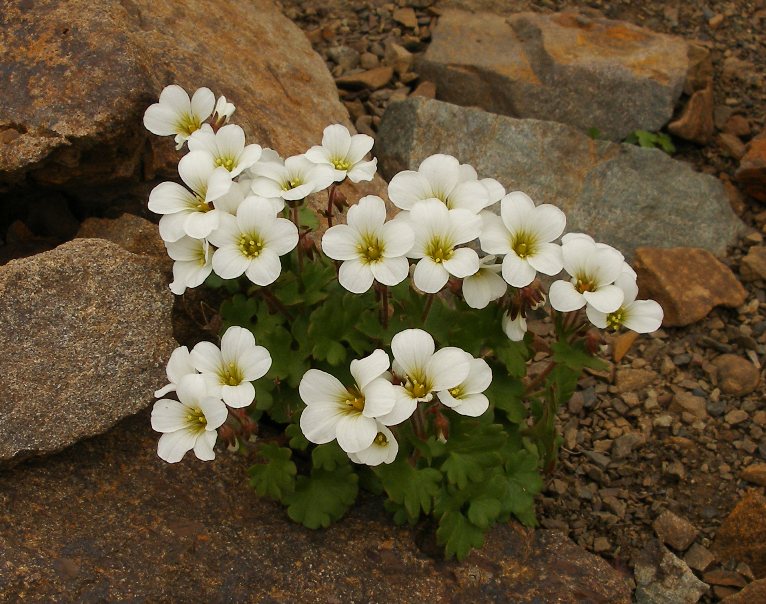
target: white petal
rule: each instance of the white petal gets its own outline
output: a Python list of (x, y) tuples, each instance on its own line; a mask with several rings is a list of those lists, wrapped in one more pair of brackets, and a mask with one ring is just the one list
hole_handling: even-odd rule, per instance
[(350, 207), (347, 214), (347, 224), (355, 229), (362, 234), (373, 233), (377, 233), (382, 227), (386, 217), (385, 203), (381, 198), (373, 195), (369, 195), (361, 198), (358, 203)]
[(356, 230), (346, 225), (335, 225), (330, 228), (324, 233), (321, 243), (323, 252), (329, 257), (336, 260), (350, 260), (359, 258), (358, 247), (361, 243)]
[(388, 286), (394, 286), (406, 279), (409, 273), (409, 262), (407, 258), (403, 257), (391, 258), (382, 257), (379, 261), (369, 265), (373, 276), (379, 282)]
[(369, 418), (359, 414), (348, 414), (339, 418), (336, 427), (336, 436), (338, 443), (343, 450), (350, 453), (356, 453), (369, 447), (374, 440), (377, 434), (377, 424), (375, 419)]
[(217, 375), (223, 365), (223, 359), (221, 351), (214, 343), (203, 341), (195, 345), (190, 354), (190, 359), (195, 369), (203, 373), (213, 374)]
[(201, 196), (206, 192), (208, 181), (211, 175), (216, 169), (215, 160), (212, 154), (203, 150), (191, 151), (180, 160), (178, 166), (179, 175), (184, 183), (196, 193)]
[(217, 249), (214, 254), (212, 260), (213, 269), (217, 275), (225, 279), (232, 279), (240, 276), (246, 271), (250, 264), (250, 260), (243, 256), (240, 250), (232, 246), (228, 246)]
[(250, 405), (255, 400), (255, 390), (253, 385), (250, 381), (245, 381), (240, 384), (235, 386), (231, 386), (226, 384), (222, 385), (221, 391), (223, 400), (229, 407), (236, 408), (242, 408)]
[(618, 287), (614, 285), (606, 285), (593, 292), (585, 292), (581, 295), (585, 298), (587, 304), (602, 312), (609, 313), (616, 311), (622, 304), (624, 296), (623, 291)]
[(552, 243), (538, 243), (534, 254), (529, 256), (527, 260), (530, 266), (541, 273), (552, 276), (557, 274), (563, 269), (563, 258), (560, 245)]
[(585, 306), (586, 301), (582, 294), (577, 291), (572, 283), (568, 281), (560, 280), (555, 282), (550, 286), (549, 293), (549, 300), (552, 307), (557, 310), (563, 312), (568, 312), (576, 310)]
[(363, 392), (365, 399), (365, 406), (362, 414), (368, 417), (381, 417), (386, 415), (392, 411), (395, 405), (397, 398), (397, 393), (392, 384), (386, 378), (380, 377), (373, 380), (364, 387)]
[(481, 213), (482, 219), (482, 231), (480, 235), (480, 244), (483, 251), (490, 254), (508, 254), (511, 250), (511, 234), (508, 230), (500, 217), (488, 212)]
[(464, 209), (477, 214), (490, 203), (487, 189), (478, 181), (459, 182), (452, 191), (449, 196), (447, 205), (451, 209)]
[(391, 350), (396, 361), (407, 375), (418, 374), (422, 373), (425, 369), (427, 363), (434, 353), (435, 345), (433, 338), (428, 332), (418, 329), (408, 329), (400, 332), (393, 336), (391, 343)]
[(204, 376), (199, 374), (189, 374), (182, 377), (177, 386), (176, 392), (180, 402), (190, 407), (194, 407), (199, 406), (201, 400), (208, 395), (208, 383)]
[(464, 396), (459, 399), (454, 399), (448, 391), (439, 392), (439, 400), (444, 404), (452, 408), (456, 412), (462, 415), (472, 417), (477, 417), (486, 412), (489, 406), (488, 398), (483, 393), (471, 394)]
[(516, 342), (523, 340), (527, 331), (527, 323), (525, 317), (521, 314), (517, 315), (513, 320), (507, 312), (503, 316), (502, 323), (503, 331), (510, 340)]
[(191, 112), (201, 121), (206, 120), (212, 113), (215, 107), (215, 97), (211, 90), (205, 87), (203, 87), (196, 90), (191, 99)]
[(205, 201), (212, 202), (228, 194), (233, 185), (232, 180), (232, 174), (226, 168), (221, 166), (216, 168), (209, 176), (206, 186), (206, 190)]
[(355, 183), (363, 181), (368, 181), (372, 180), (377, 170), (377, 158), (375, 158), (370, 161), (366, 162), (357, 163), (346, 173), (349, 180)]
[(464, 381), (470, 372), (472, 356), (457, 347), (445, 347), (435, 352), (426, 364), (426, 373), (431, 378), (433, 391), (439, 391), (454, 388)]
[(215, 458), (215, 454), (213, 450), (217, 435), (217, 432), (213, 431), (208, 431), (201, 433), (197, 436), (193, 450), (196, 457), (203, 461), (210, 461)]
[(475, 394), (483, 392), (490, 386), (492, 379), (492, 371), (488, 364), (482, 359), (473, 358), (470, 362), (470, 368), (469, 373), (465, 380), (460, 384), (461, 388), (465, 394)]
[(502, 274), (504, 279), (511, 285), (518, 288), (525, 287), (533, 281), (536, 275), (536, 271), (526, 260), (519, 258), (512, 249), (503, 259), (502, 268)]
[(411, 226), (404, 220), (387, 222), (381, 228), (379, 234), (384, 243), (384, 251), (383, 255), (386, 257), (394, 257), (407, 255), (414, 243), (414, 233)]
[(462, 209), (456, 209), (454, 210), (449, 210), (450, 232), (450, 239), (456, 244), (467, 243), (480, 237), (482, 229), (483, 219), (478, 215)]
[(209, 431), (215, 430), (223, 424), (227, 418), (228, 412), (227, 408), (221, 400), (215, 397), (209, 396), (205, 396), (199, 400), (199, 406), (205, 416), (206, 422), (206, 430)]
[(169, 399), (163, 399), (158, 401), (154, 404), (151, 416), (151, 426), (154, 431), (166, 433), (184, 429), (188, 422), (187, 416), (188, 412), (188, 408), (179, 402)]
[(624, 258), (619, 251), (604, 244), (598, 244), (597, 254), (592, 259), (594, 275), (600, 285), (613, 283), (620, 275), (623, 271), (624, 265)]
[(369, 383), (378, 378), (390, 368), (390, 360), (388, 354), (380, 349), (376, 349), (373, 353), (361, 359), (351, 361), (350, 370), (356, 384), (360, 390), (364, 390)]
[[(216, 134), (216, 143), (221, 156), (224, 157), (238, 158), (240, 154), (244, 151), (245, 145), (245, 135), (244, 131), (240, 126), (233, 124), (229, 124), (220, 128)], [(260, 147), (258, 147), (259, 152), (257, 157), (260, 157)]]
[(323, 371), (313, 369), (309, 369), (303, 376), (299, 385), (299, 393), (302, 400), (309, 406), (321, 404), (335, 404), (348, 398), (348, 391), (337, 378)]
[(501, 201), (501, 216), (505, 225), (512, 234), (526, 229), (535, 210), (535, 204), (527, 195), (520, 191), (514, 191), (505, 196)]
[(586, 315), (589, 321), (595, 326), (601, 329), (607, 328), (607, 313), (603, 313), (597, 310), (590, 305), (586, 305)]
[(412, 415), (416, 408), (417, 403), (402, 386), (393, 386), (397, 395), (396, 402), (390, 413), (376, 418), (378, 422), (387, 426), (397, 425), (407, 420)]
[(168, 378), (171, 382), (176, 383), (180, 382), (181, 378), (186, 375), (196, 372), (192, 362), (189, 350), (185, 345), (177, 348), (172, 352), (167, 365), (166, 372)]
[(153, 188), (150, 194), (148, 204), (148, 209), (153, 212), (159, 214), (170, 214), (183, 211), (187, 211), (195, 206), (197, 203), (195, 196), (183, 186), (173, 182), (163, 182)]
[(167, 136), (177, 134), (177, 127), (178, 115), (172, 108), (160, 103), (155, 103), (148, 108), (144, 115), (143, 121), (145, 128), (154, 134), (161, 136)]
[(362, 134), (357, 134), (352, 136), (346, 158), (351, 164), (356, 164), (362, 160), (366, 154), (370, 152), (374, 143), (374, 139), (368, 135)]
[(422, 161), (418, 169), (419, 173), (426, 177), (431, 187), (432, 195), (429, 196), (438, 198), (445, 203), (447, 198), (457, 184), (460, 171), (460, 165), (457, 159), (449, 155), (441, 154), (437, 154), (429, 157)]
[(427, 179), (422, 175), (417, 172), (411, 171), (405, 171), (397, 174), (391, 179), (388, 188), (388, 194), (391, 202), (401, 209), (406, 210), (411, 210), (416, 202), (431, 198), (431, 186)]
[(207, 238), (210, 243), (217, 247), (235, 246), (241, 234), (236, 218), (230, 214), (222, 212), (219, 215), (219, 227), (211, 233)]
[(447, 282), (449, 278), (449, 273), (444, 267), (442, 263), (436, 263), (429, 257), (424, 257), (416, 265), (413, 277), (415, 285), (422, 291), (428, 293), (435, 293), (441, 290)]
[(324, 444), (336, 439), (336, 429), (338, 421), (344, 416), (337, 404), (333, 403), (325, 403), (314, 406), (310, 406), (303, 410), (300, 419), (300, 427), (305, 437), (311, 442), (318, 444)]
[(488, 305), (490, 301), (498, 299), (504, 295), (507, 290), (507, 283), (498, 275), (489, 270), (480, 270), (474, 275), (464, 278), (462, 290), (465, 301), (470, 307), (479, 309), (484, 308)]
[(281, 271), (281, 263), (278, 255), (269, 249), (265, 247), (258, 256), (250, 261), (249, 265), (245, 271), (247, 278), (254, 283), (261, 286), (267, 286), (277, 280)]
[(227, 329), (221, 339), (221, 350), (223, 362), (227, 365), (231, 363), (239, 364), (239, 359), (250, 351), (255, 347), (255, 338), (251, 331), (242, 327), (236, 326), (232, 326)]
[(475, 274), (479, 268), (479, 259), (477, 254), (473, 249), (467, 248), (462, 248), (454, 250), (452, 257), (442, 263), (443, 267), (451, 274), (460, 278)]
[(342, 263), (339, 269), (338, 278), (341, 285), (350, 292), (359, 294), (368, 291), (373, 284), (374, 278), (370, 265), (359, 260), (348, 260)]
[(175, 463), (180, 461), (186, 453), (194, 447), (196, 439), (196, 434), (185, 429), (163, 434), (159, 440), (157, 452), (159, 457), (170, 463)]
[(617, 278), (614, 284), (622, 289), (624, 293), (623, 305), (627, 306), (636, 300), (638, 293), (638, 288), (635, 274), (631, 274), (627, 272), (622, 272)]
[(209, 236), (215, 230), (219, 227), (221, 215), (224, 214), (217, 210), (212, 210), (207, 212), (192, 212), (186, 215), (186, 219), (184, 223), (184, 232), (190, 237), (197, 239), (203, 239)]
[(322, 146), (327, 149), (331, 158), (343, 159), (347, 157), (351, 142), (351, 136), (347, 128), (340, 124), (335, 124), (326, 127), (323, 132)]
[(187, 235), (184, 228), (188, 214), (187, 212), (181, 212), (162, 216), (159, 222), (159, 229), (160, 235), (163, 241), (171, 243), (177, 241)]
[(489, 201), (489, 204), (493, 204), (500, 200), (506, 193), (505, 189), (497, 180), (490, 178), (485, 178), (478, 181), (487, 189)]
[(559, 208), (550, 204), (542, 204), (536, 207), (529, 220), (531, 230), (536, 233), (540, 241), (545, 242), (551, 242), (560, 237), (564, 230), (566, 223), (566, 216)]
[(263, 232), (265, 247), (280, 256), (289, 252), (297, 246), (299, 240), (299, 236), (297, 228), (294, 223), (289, 220), (282, 218), (278, 218)]
[(371, 466), (376, 466), (382, 463), (392, 463), (395, 459), (398, 452), (398, 444), (395, 438), (389, 429), (378, 422), (377, 428), (379, 433), (385, 437), (386, 441), (386, 445), (381, 445), (374, 441), (368, 448), (356, 453), (349, 453), (349, 457), (356, 463), (362, 463)]
[(624, 326), (633, 331), (640, 333), (650, 333), (659, 329), (662, 323), (664, 315), (662, 308), (655, 300), (639, 300), (633, 302), (627, 306)]

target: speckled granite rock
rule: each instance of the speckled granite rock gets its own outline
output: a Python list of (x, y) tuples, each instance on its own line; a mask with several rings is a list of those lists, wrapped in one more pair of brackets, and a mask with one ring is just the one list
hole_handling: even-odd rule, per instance
[(172, 266), (172, 261), (169, 257), (164, 243), (159, 234), (159, 230), (157, 225), (143, 218), (130, 214), (123, 214), (116, 218), (88, 218), (82, 224), (76, 235), (77, 238), (95, 238), (108, 240), (135, 254), (160, 259), (168, 269)]
[(519, 13), (504, 19), (493, 13), (444, 10), (433, 30), (433, 40), (422, 57), (417, 60), (415, 69), (423, 78), (436, 82), (438, 99), (465, 106), (477, 106), (490, 111), (521, 118), (547, 119), (572, 125), (584, 131), (594, 127), (611, 140), (620, 140), (635, 129), (658, 130), (672, 117), (675, 104), (682, 92), (690, 65), (689, 46), (682, 38), (657, 33), (625, 22), (589, 17), (572, 12), (555, 14)]
[(676, 556), (656, 540), (647, 545), (635, 563), (635, 572), (636, 587), (635, 600), (637, 604), (694, 604), (708, 591), (709, 587), (697, 578), (685, 562)]
[(202, 463), (189, 456), (178, 464), (168, 465), (155, 456), (157, 435), (150, 430), (148, 412), (127, 420), (105, 435), (83, 442), (55, 457), (23, 464), (0, 476), (0, 601), (56, 602), (60, 601), (209, 602), (395, 602), (400, 603), (445, 602), (524, 602), (628, 604), (631, 594), (626, 580), (605, 561), (585, 551), (556, 531), (529, 531), (516, 525), (499, 526), (489, 534), (484, 550), (472, 553), (463, 563), (441, 561), (429, 527), (396, 528), (377, 497), (365, 496), (342, 523), (316, 533), (290, 522), (279, 505), (257, 498), (246, 484), (244, 457), (219, 450), (215, 462)]
[(156, 262), (130, 253), (112, 243), (99, 239), (77, 239), (48, 252), (11, 262), (0, 268), (0, 351), (0, 466), (29, 457), (58, 451), (83, 438), (104, 432), (121, 419), (146, 407), (153, 402), (152, 392), (165, 381), (164, 366), (176, 344), (172, 336), (171, 315), (173, 296), (167, 288), (167, 278)]
[(382, 174), (390, 179), (399, 170), (415, 169), (428, 155), (446, 152), (475, 167), (481, 177), (495, 177), (509, 190), (523, 190), (538, 203), (555, 203), (567, 214), (567, 232), (582, 231), (616, 247), (629, 256), (640, 246), (663, 247), (701, 247), (721, 256), (745, 228), (733, 212), (721, 182), (714, 177), (696, 172), (687, 163), (674, 160), (661, 151), (591, 139), (573, 128), (552, 122), (521, 120), (423, 98), (413, 98), (389, 106), (382, 120), (374, 151), (379, 160)]

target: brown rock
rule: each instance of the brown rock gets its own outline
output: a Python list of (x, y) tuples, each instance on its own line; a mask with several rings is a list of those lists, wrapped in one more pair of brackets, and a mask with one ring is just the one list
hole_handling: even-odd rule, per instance
[(386, 63), (393, 68), (396, 73), (401, 76), (409, 71), (412, 65), (414, 59), (414, 55), (402, 46), (392, 41), (386, 42), (385, 57)]
[(742, 479), (754, 484), (762, 486), (766, 486), (766, 463), (755, 463), (742, 470)]
[(717, 136), (717, 142), (720, 149), (725, 153), (731, 157), (738, 160), (742, 158), (745, 154), (746, 150), (744, 143), (735, 135), (723, 132)]
[(374, 54), (370, 52), (366, 52), (361, 54), (360, 61), (360, 65), (364, 70), (368, 70), (373, 69), (379, 67), (380, 59)]
[(89, 218), (84, 221), (76, 235), (77, 238), (95, 238), (108, 240), (133, 253), (139, 255), (156, 257), (172, 265), (172, 260), (169, 259), (165, 245), (159, 234), (158, 226), (143, 218), (130, 214), (122, 214), (118, 219), (101, 218)]
[(739, 137), (745, 137), (750, 135), (751, 131), (751, 127), (749, 121), (743, 116), (739, 114), (735, 114), (728, 119), (723, 127), (723, 131), (729, 134)]
[(739, 167), (735, 175), (736, 179), (741, 183), (745, 192), (751, 196), (761, 201), (766, 201), (766, 130), (748, 144), (746, 155), (741, 159)]
[(684, 561), (688, 564), (689, 567), (700, 572), (704, 572), (712, 565), (715, 560), (715, 556), (706, 548), (694, 542), (691, 546), (684, 557)]
[(747, 292), (728, 267), (719, 261), (708, 251), (695, 248), (639, 248), (636, 252), (634, 267), (638, 275), (638, 284), (643, 296), (657, 300), (664, 310), (663, 326), (681, 326), (690, 324), (702, 319), (716, 306), (738, 307), (745, 302)]
[(708, 415), (706, 408), (706, 399), (687, 392), (678, 392), (674, 397), (670, 407), (671, 411), (691, 413), (696, 419), (706, 419)]
[(683, 139), (703, 144), (709, 141), (714, 132), (713, 113), (713, 89), (711, 84), (707, 88), (694, 92), (687, 102), (680, 117), (668, 125), (668, 131)]
[(748, 281), (753, 281), (759, 279), (766, 279), (766, 247), (762, 246), (753, 246), (749, 248), (747, 255), (742, 260), (740, 267), (740, 274), (743, 280)]
[(654, 383), (657, 379), (657, 374), (651, 370), (643, 369), (623, 368), (616, 371), (616, 384), (619, 392), (640, 392)]
[(5, 327), (0, 333), (0, 344), (4, 353), (0, 358), (0, 417), (0, 465), (37, 455), (56, 452), (83, 438), (104, 432), (121, 419), (137, 412), (153, 402), (152, 392), (166, 382), (164, 367), (174, 347), (171, 319), (173, 296), (168, 289), (166, 276), (152, 260), (129, 253), (113, 243), (98, 239), (78, 239), (45, 253), (11, 262), (0, 269), (0, 322)]
[(700, 91), (712, 86), (713, 80), (713, 64), (709, 49), (702, 45), (693, 42), (689, 42), (687, 52), (688, 67), (684, 87), (684, 94), (691, 95), (695, 92)]
[(731, 425), (736, 425), (745, 421), (750, 418), (747, 412), (741, 409), (735, 409), (730, 411), (724, 416), (724, 420)]
[(252, 461), (219, 447), (215, 461), (204, 464), (188, 456), (178, 464), (166, 464), (156, 457), (157, 434), (151, 430), (147, 413), (125, 421), (106, 435), (82, 443), (43, 464), (21, 466), (0, 475), (2, 538), (0, 542), (0, 602), (15, 602), (21, 588), (29, 602), (51, 602), (61, 599), (61, 594), (76, 593), (78, 601), (217, 602), (574, 602), (630, 603), (630, 590), (624, 577), (604, 560), (583, 550), (556, 530), (526, 530), (515, 524), (505, 524), (490, 531), (483, 549), (473, 553), (461, 563), (443, 560), (435, 547), (426, 542), (431, 554), (424, 551), (420, 530), (395, 526), (377, 498), (365, 495), (339, 523), (321, 531), (311, 531), (291, 521), (277, 504), (258, 497), (247, 485), (245, 470)]
[[(321, 139), (322, 129), (328, 124), (348, 120), (327, 67), (298, 28), (269, 0), (255, 0), (251, 2), (190, 0), (181, 6), (173, 0), (110, 0), (97, 4), (83, 0), (64, 2), (45, 0), (29, 6), (23, 3), (8, 4), (3, 13), (3, 42), (0, 46), (0, 88), (5, 91), (0, 112), (0, 129), (14, 129), (19, 135), (0, 147), (0, 184), (20, 182), (66, 187), (72, 195), (102, 205), (110, 201), (105, 192), (115, 190), (96, 187), (117, 183), (120, 195), (126, 192), (125, 184), (147, 178), (174, 176), (178, 157), (170, 138), (151, 135), (141, 126), (141, 115), (167, 84), (178, 83), (190, 91), (205, 85), (218, 94), (224, 94), (238, 106), (234, 121), (244, 128), (251, 142), (274, 148), (285, 156), (303, 152)], [(221, 27), (235, 27), (236, 35), (223, 35)], [(146, 204), (143, 191), (135, 204)]]
[(766, 578), (766, 497), (758, 491), (752, 490), (743, 497), (722, 523), (717, 532), (711, 549), (719, 561), (727, 561), (731, 559), (747, 563), (751, 568), (756, 578)]
[(766, 602), (766, 579), (761, 579), (747, 585), (739, 592), (728, 597), (722, 601), (726, 604), (754, 604), (762, 602)]
[(653, 526), (655, 532), (662, 542), (670, 546), (679, 551), (686, 550), (695, 540), (699, 532), (689, 521), (666, 510), (654, 521)]
[(627, 331), (627, 332), (620, 334), (614, 339), (613, 346), (613, 358), (616, 363), (618, 363), (622, 360), (638, 337), (637, 332)]
[(413, 8), (409, 7), (395, 9), (392, 16), (396, 22), (407, 28), (414, 29), (418, 27), (417, 17)]
[(747, 583), (746, 579), (734, 571), (729, 571), (722, 569), (718, 569), (704, 574), (703, 580), (710, 585), (716, 585), (743, 588)]
[(420, 96), (426, 98), (431, 99), (435, 98), (437, 92), (436, 85), (432, 82), (428, 81), (424, 81), (419, 84), (411, 94), (410, 96)]
[(357, 73), (343, 76), (337, 79), (336, 83), (339, 87), (344, 88), (356, 89), (363, 88), (371, 90), (376, 90), (385, 87), (393, 76), (394, 71), (392, 67), (384, 66)]
[(760, 372), (751, 362), (737, 355), (731, 354), (722, 354), (712, 361), (717, 370), (718, 385), (724, 393), (740, 396), (754, 392), (760, 381)]
[(480, 107), (492, 112), (516, 117), (552, 120), (574, 126), (583, 131), (595, 127), (609, 139), (620, 140), (636, 129), (659, 130), (672, 116), (674, 106), (682, 91), (690, 65), (687, 43), (679, 38), (655, 33), (625, 22), (586, 17), (576, 13), (541, 14), (535, 13), (518, 13), (502, 20), (492, 13), (445, 10), (432, 32), (433, 40), (426, 52), (416, 63), (416, 71), (437, 84), (440, 99), (455, 104)]

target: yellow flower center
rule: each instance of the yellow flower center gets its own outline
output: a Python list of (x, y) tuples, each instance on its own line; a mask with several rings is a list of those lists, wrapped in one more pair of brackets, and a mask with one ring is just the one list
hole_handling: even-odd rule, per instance
[(347, 390), (348, 396), (344, 401), (345, 404), (349, 413), (362, 413), (365, 407), (365, 397), (356, 387), (352, 387)]
[(190, 408), (186, 416), (188, 423), (188, 429), (201, 432), (206, 429), (207, 420), (202, 411), (199, 407)]
[(301, 178), (297, 177), (296, 178), (290, 179), (284, 183), (282, 188), (284, 191), (288, 191), (297, 187), (304, 184)]
[(331, 161), (336, 170), (344, 170), (344, 171), (348, 170), (351, 165), (349, 161), (344, 158), (336, 158), (331, 160)]
[(239, 237), (238, 246), (243, 256), (251, 260), (259, 256), (265, 245), (261, 237), (255, 234), (248, 235), (244, 234)]
[(236, 162), (235, 158), (229, 157), (217, 157), (215, 161), (216, 166), (222, 166), (231, 172), (234, 168), (236, 166)]
[(357, 251), (361, 258), (362, 262), (369, 264), (378, 262), (382, 257), (385, 249), (383, 243), (375, 235), (369, 234), (363, 235), (363, 237), (361, 242), (357, 245)]
[(537, 241), (535, 237), (530, 234), (523, 231), (519, 231), (514, 236), (511, 243), (512, 248), (519, 258), (523, 259), (536, 253), (537, 249)]
[(608, 314), (606, 319), (607, 323), (607, 328), (616, 331), (623, 325), (626, 318), (626, 314), (625, 309), (622, 307), (616, 311)]
[(421, 399), (426, 397), (431, 392), (432, 388), (431, 383), (424, 377), (419, 376), (417, 377), (408, 377), (404, 385), (405, 389), (409, 392), (412, 397), (416, 399)]
[(239, 366), (232, 362), (222, 367), (219, 373), (219, 378), (222, 385), (236, 386), (241, 384), (244, 380), (244, 376)]
[(192, 114), (184, 113), (176, 124), (176, 127), (179, 133), (189, 136), (201, 127), (201, 123), (198, 117)]
[(579, 293), (592, 292), (597, 289), (597, 283), (594, 278), (584, 274), (581, 274), (576, 276), (575, 288)]
[(205, 213), (213, 209), (213, 204), (205, 201), (204, 197), (204, 193), (199, 194), (195, 194), (195, 202), (192, 208), (196, 211), (200, 212)]
[(461, 397), (463, 393), (463, 387), (459, 386), (449, 390), (449, 392), (453, 397), (457, 399)]
[(451, 243), (436, 235), (429, 243), (425, 250), (425, 254), (438, 264), (448, 260), (454, 255), (454, 250)]
[(378, 432), (374, 440), (374, 444), (380, 446), (387, 446), (388, 444), (388, 440), (386, 436), (382, 432)]

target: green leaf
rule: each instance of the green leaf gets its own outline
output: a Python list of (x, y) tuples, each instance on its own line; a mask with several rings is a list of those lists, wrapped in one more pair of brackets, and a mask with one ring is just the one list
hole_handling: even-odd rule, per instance
[(310, 476), (299, 476), (296, 483), (295, 490), (284, 497), (283, 502), (288, 505), (288, 516), (293, 520), (301, 523), (308, 528), (314, 529), (327, 527), (333, 522), (338, 521), (355, 501), (358, 491), (358, 477), (350, 466), (344, 466), (331, 472), (323, 469), (313, 469)]
[(317, 216), (315, 211), (303, 204), (298, 211), (300, 224), (307, 227), (311, 230), (316, 230), (319, 225), (319, 220)]
[(598, 128), (594, 127), (590, 127), (586, 132), (586, 133), (589, 137), (593, 139), (597, 139), (601, 138), (601, 132)]
[(258, 456), (267, 460), (267, 463), (257, 463), (249, 468), (249, 473), (251, 484), (259, 495), (268, 497), (277, 500), (281, 500), (295, 489), (295, 477), (297, 470), (294, 463), (291, 459), (292, 450), (272, 444), (267, 444), (260, 447), (258, 451)]
[(493, 379), (491, 384), (485, 393), (488, 398), (495, 408), (503, 411), (508, 421), (515, 423), (521, 423), (527, 418), (528, 412), (523, 403), (523, 397), (525, 389), (521, 379), (507, 375), (503, 369), (493, 368)]
[(438, 543), (445, 546), (445, 552), (447, 557), (455, 556), (459, 561), (464, 559), (472, 548), (480, 548), (484, 542), (484, 530), (471, 523), (461, 512), (447, 512), (440, 519), (436, 535)]
[(383, 483), (383, 487), (391, 500), (395, 503), (403, 505), (409, 518), (416, 520), (419, 516), (421, 511), (426, 514), (430, 513), (434, 498), (440, 491), (442, 479), (442, 475), (438, 470), (431, 468), (416, 469), (409, 465), (406, 459), (400, 458), (391, 463), (377, 467), (375, 471)]
[(583, 343), (579, 341), (574, 343), (570, 343), (564, 340), (560, 340), (553, 343), (551, 347), (553, 360), (566, 366), (575, 371), (580, 372), (585, 367), (601, 371), (607, 368), (606, 363), (587, 352)]
[(447, 458), (440, 468), (446, 475), (449, 483), (456, 485), (460, 489), (465, 489), (469, 482), (479, 482), (485, 479), (485, 469), (501, 464), (500, 451), (505, 444), (507, 439), (503, 426), (496, 424), (482, 424), (475, 420), (467, 420), (456, 417), (452, 424), (453, 430), (447, 442)]
[(512, 513), (527, 526), (534, 526), (536, 522), (534, 510), (534, 496), (541, 492), (543, 485), (543, 481), (538, 468), (538, 457), (529, 451), (522, 450), (510, 455), (506, 464), (508, 483), (508, 490), (505, 501)]
[(285, 433), (289, 438), (289, 445), (291, 449), (303, 451), (307, 449), (309, 442), (305, 437), (299, 425), (295, 423), (293, 423), (287, 426)]
[(327, 444), (317, 445), (312, 452), (312, 464), (315, 469), (323, 469), (331, 472), (341, 466), (349, 466), (349, 457), (340, 447), (335, 440)]
[(499, 361), (503, 363), (509, 375), (519, 378), (523, 377), (526, 373), (526, 364), (530, 356), (529, 348), (525, 342), (515, 342), (505, 339), (507, 340), (493, 350)]
[(501, 512), (502, 507), (500, 501), (495, 498), (487, 496), (481, 496), (471, 500), (468, 510), (468, 519), (474, 524), (480, 528), (485, 530), (493, 524)]

